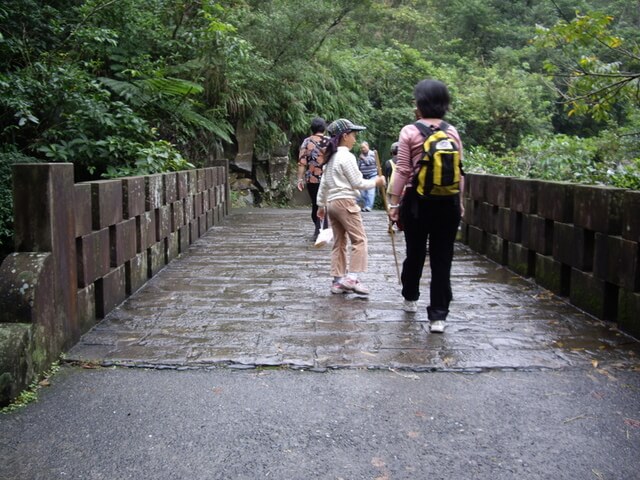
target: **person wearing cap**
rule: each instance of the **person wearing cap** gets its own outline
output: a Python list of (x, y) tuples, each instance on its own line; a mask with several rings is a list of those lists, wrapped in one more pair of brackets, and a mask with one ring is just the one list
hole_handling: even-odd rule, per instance
[[(309, 137), (305, 138), (300, 147), (298, 157), (297, 188), (300, 192), (306, 187), (312, 204), (311, 217), (314, 227), (313, 239), (316, 239), (322, 225), (317, 216), (318, 205), (317, 204), (317, 194), (325, 160), (324, 152), (326, 147), (326, 141), (324, 135), (326, 128), (326, 123), (324, 119), (320, 117), (316, 117), (312, 119), (310, 126), (312, 133)], [(328, 228), (325, 220), (324, 228)]]
[[(326, 161), (317, 198), (319, 219), (329, 218), (334, 240), (331, 259), (331, 274), (333, 278), (330, 291), (335, 294), (351, 292), (364, 295), (369, 294), (369, 289), (360, 282), (358, 274), (366, 271), (368, 264), (368, 251), (367, 238), (358, 203), (359, 191), (386, 185), (384, 176), (379, 176), (369, 179), (365, 179), (359, 169), (355, 155), (350, 152), (356, 142), (356, 132), (366, 130), (364, 126), (355, 125), (347, 119), (337, 119), (327, 127), (327, 132), (330, 136), (325, 153)], [(348, 260), (348, 244), (349, 240), (351, 244), (351, 254)]]
[[(417, 126), (412, 123), (401, 128), (396, 166), (390, 191), (389, 218), (392, 222), (402, 221), (406, 246), (406, 256), (401, 273), (403, 304), (402, 309), (410, 314), (418, 311), (417, 302), (420, 296), (420, 281), (428, 250), (431, 273), (430, 290), (430, 305), (426, 308), (431, 332), (444, 333), (452, 295), (450, 275), (454, 251), (454, 245), (459, 223), (464, 211), (462, 200), (464, 188), (464, 172), (461, 171), (460, 189), (459, 194), (447, 196), (420, 198), (411, 194), (411, 182), (422, 158), (424, 138)], [(414, 89), (417, 121), (428, 126), (446, 128), (447, 134), (454, 139), (462, 157), (463, 148), (458, 131), (452, 125), (442, 122), (450, 104), (450, 96), (446, 85), (436, 80), (426, 79), (417, 83)], [(411, 208), (404, 208), (409, 202), (408, 196), (411, 200)], [(403, 208), (399, 207), (403, 197)]]

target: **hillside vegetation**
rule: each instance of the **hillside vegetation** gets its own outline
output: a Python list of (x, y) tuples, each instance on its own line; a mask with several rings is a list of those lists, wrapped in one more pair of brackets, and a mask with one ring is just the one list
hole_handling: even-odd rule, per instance
[(412, 88), (419, 79), (435, 77), (449, 84), (454, 100), (448, 119), (459, 128), (466, 146), (466, 170), (640, 189), (640, 3), (627, 0), (448, 0), (229, 0), (225, 1), (155, 0), (4, 0), (0, 10), (0, 248), (10, 246), (11, 220), (10, 165), (22, 161), (62, 161), (75, 163), (77, 180), (174, 170), (204, 165), (207, 160), (233, 148), (235, 129), (255, 127), (257, 155), (289, 142), (293, 150), (307, 133), (310, 119), (318, 114), (330, 120), (345, 116), (368, 127), (363, 137), (385, 156), (402, 126), (412, 120)]

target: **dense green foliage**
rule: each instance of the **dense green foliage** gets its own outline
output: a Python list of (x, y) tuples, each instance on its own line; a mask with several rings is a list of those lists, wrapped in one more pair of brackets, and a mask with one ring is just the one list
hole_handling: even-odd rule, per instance
[(454, 100), (448, 119), (460, 129), (467, 151), (466, 170), (605, 184), (640, 189), (640, 46), (640, 6), (627, 0), (529, 0), (517, 3), (498, 0), (240, 0), (55, 0), (5, 0), (0, 7), (0, 247), (11, 242), (10, 165), (16, 161), (73, 161), (78, 180), (172, 170), (202, 165), (218, 152), (231, 148), (236, 127), (257, 127), (256, 147), (261, 154), (290, 141), (293, 152), (308, 129), (309, 120), (317, 114), (329, 119), (346, 117), (368, 126), (364, 138), (385, 156), (401, 127), (413, 118), (412, 91), (417, 80), (432, 76), (448, 83)]

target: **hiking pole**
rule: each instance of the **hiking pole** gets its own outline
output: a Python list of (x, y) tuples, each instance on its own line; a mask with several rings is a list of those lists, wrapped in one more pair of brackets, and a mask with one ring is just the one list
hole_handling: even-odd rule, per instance
[[(395, 243), (395, 233), (393, 229), (393, 223), (390, 221), (388, 231), (391, 238), (392, 248), (396, 270), (398, 282), (398, 284), (401, 284), (401, 278), (398, 261)], [(385, 188), (386, 186), (379, 186), (380, 194), (383, 200), (383, 205), (386, 213), (389, 214), (389, 210)], [(382, 170), (377, 150), (374, 151), (378, 175), (382, 175)]]

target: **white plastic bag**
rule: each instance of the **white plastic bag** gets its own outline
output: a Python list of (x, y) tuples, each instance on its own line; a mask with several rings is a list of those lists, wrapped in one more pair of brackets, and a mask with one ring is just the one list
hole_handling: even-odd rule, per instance
[(333, 233), (332, 228), (328, 228), (324, 229), (321, 229), (315, 241), (314, 246), (320, 248), (333, 241)]

